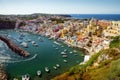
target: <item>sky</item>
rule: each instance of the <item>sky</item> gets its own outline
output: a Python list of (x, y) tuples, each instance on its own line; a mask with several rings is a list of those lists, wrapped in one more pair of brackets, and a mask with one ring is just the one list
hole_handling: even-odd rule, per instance
[(0, 14), (25, 14), (40, 13), (57, 14), (120, 14), (120, 0), (0, 0)]

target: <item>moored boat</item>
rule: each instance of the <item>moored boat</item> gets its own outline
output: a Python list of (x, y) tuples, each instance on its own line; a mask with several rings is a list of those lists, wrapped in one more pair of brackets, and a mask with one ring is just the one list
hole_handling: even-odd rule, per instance
[(26, 42), (22, 42), (21, 45), (26, 48), (28, 47), (28, 44)]
[(61, 52), (62, 55), (66, 55), (66, 53), (65, 52)]
[(52, 67), (56, 70), (58, 68), (55, 66)]
[(65, 55), (62, 55), (63, 58), (67, 58), (67, 55), (63, 54)]
[(47, 72), (51, 72), (50, 71), (48, 67), (45, 67), (45, 71)]
[(67, 60), (62, 60), (66, 63), (67, 63)]
[(60, 65), (58, 64), (55, 65), (58, 67), (60, 67)]
[(42, 73), (39, 69), (37, 72), (37, 74), (40, 78), (42, 74)]
[(71, 54), (74, 52), (70, 51), (70, 55)]
[(24, 74), (26, 75), (22, 75), (22, 80), (30, 80), (30, 75), (28, 74)]

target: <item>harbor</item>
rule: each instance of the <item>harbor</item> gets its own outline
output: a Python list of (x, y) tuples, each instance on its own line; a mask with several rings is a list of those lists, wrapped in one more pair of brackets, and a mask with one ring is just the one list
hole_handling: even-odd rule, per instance
[[(78, 64), (83, 61), (84, 57), (85, 56), (81, 56), (82, 52), (68, 46), (57, 41), (56, 42), (53, 40), (43, 36), (35, 34), (25, 32), (21, 32), (24, 33), (24, 37), (20, 38), (20, 32), (12, 30), (6, 30), (4, 31), (4, 29), (2, 34), (5, 35), (5, 31), (8, 34), (9, 34), (9, 38), (11, 39), (19, 46), (23, 49), (29, 52), (31, 54), (26, 58), (25, 58), (16, 54), (13, 52), (8, 48), (8, 51), (5, 51), (5, 54), (8, 54), (10, 57), (9, 61), (5, 61), (4, 64), (8, 64), (5, 67), (5, 68), (9, 75), (9, 80), (17, 79), (19, 80), (23, 79), (24, 80), (26, 78), (32, 80), (48, 80), (62, 73), (67, 70), (71, 67)], [(78, 55), (75, 56), (76, 52)], [(37, 44), (37, 46), (34, 45)], [(11, 36), (13, 37), (10, 37)], [(14, 67), (16, 68), (13, 68)]]

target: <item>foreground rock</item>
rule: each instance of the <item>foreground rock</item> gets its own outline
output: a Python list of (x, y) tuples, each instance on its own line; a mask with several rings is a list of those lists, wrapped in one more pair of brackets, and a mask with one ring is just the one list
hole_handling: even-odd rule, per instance
[(0, 69), (0, 80), (7, 80), (7, 76), (5, 72), (1, 67)]
[(25, 57), (29, 56), (29, 53), (18, 46), (13, 42), (9, 39), (3, 36), (0, 36), (0, 40), (4, 41), (10, 49), (19, 55)]

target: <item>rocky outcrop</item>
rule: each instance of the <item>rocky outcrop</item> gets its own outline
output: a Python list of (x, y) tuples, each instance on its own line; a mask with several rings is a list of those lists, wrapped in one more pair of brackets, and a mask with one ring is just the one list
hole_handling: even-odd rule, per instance
[(0, 80), (9, 80), (6, 78), (8, 78), (4, 70), (0, 67)]
[(12, 41), (9, 39), (3, 36), (0, 36), (0, 40), (1, 40), (6, 43), (9, 48), (16, 53), (21, 56), (25, 57), (29, 56), (29, 53), (21, 48)]
[(16, 22), (15, 21), (7, 20), (1, 20), (0, 18), (0, 29), (14, 29), (15, 27)]

